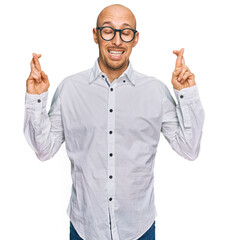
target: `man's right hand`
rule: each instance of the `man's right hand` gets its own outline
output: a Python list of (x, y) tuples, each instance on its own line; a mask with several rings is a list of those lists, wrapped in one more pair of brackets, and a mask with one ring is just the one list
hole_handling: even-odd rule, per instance
[(31, 67), (31, 71), (26, 83), (27, 92), (31, 94), (39, 94), (39, 95), (47, 91), (50, 85), (48, 78), (48, 76), (41, 70), (41, 66), (39, 60), (39, 59), (41, 56), (41, 54), (36, 55), (38, 54), (33, 53), (33, 58), (30, 64)]

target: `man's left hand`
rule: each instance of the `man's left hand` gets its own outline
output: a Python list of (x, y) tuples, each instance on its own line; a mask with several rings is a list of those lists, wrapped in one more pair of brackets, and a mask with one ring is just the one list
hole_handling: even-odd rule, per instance
[(178, 50), (174, 50), (173, 53), (177, 55), (176, 65), (172, 75), (172, 82), (174, 89), (181, 90), (181, 89), (191, 87), (195, 85), (195, 76), (189, 69), (185, 64), (184, 58), (183, 55), (184, 51), (183, 47), (180, 51)]

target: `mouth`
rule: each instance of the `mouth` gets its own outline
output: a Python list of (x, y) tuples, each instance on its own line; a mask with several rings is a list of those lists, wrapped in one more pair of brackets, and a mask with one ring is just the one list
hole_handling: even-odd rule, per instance
[(115, 57), (118, 57), (122, 55), (125, 51), (115, 50), (108, 50), (109, 54), (110, 54)]

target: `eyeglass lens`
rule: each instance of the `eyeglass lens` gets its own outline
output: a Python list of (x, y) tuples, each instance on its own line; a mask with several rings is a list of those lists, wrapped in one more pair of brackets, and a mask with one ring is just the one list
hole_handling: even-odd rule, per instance
[[(121, 40), (128, 42), (133, 40), (134, 36), (134, 31), (133, 31), (130, 29), (123, 29), (122, 33), (121, 31), (121, 36), (119, 36), (123, 39)], [(101, 32), (102, 37), (106, 40), (110, 40), (114, 37), (114, 33), (115, 33), (113, 29), (109, 27), (104, 27)]]

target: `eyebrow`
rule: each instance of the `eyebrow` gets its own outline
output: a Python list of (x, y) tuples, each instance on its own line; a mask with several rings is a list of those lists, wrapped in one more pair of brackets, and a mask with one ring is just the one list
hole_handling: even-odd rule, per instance
[[(113, 24), (111, 21), (107, 21), (103, 23), (102, 26), (106, 25), (106, 24), (110, 25), (114, 25)], [(126, 26), (132, 28), (132, 26), (131, 25), (127, 23), (123, 23), (122, 26)]]

